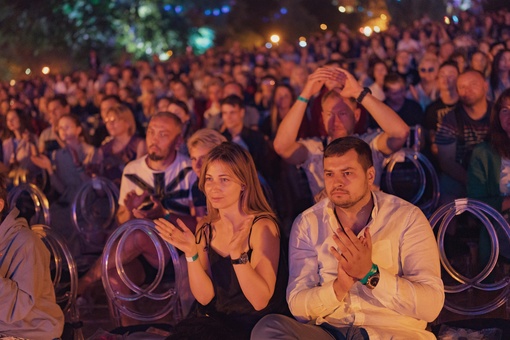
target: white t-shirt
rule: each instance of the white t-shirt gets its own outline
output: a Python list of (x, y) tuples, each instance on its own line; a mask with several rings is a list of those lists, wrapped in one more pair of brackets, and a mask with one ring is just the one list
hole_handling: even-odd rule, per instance
[[(192, 203), (191, 190), (192, 185), (197, 179), (196, 174), (192, 171), (190, 159), (186, 156), (178, 153), (173, 163), (166, 168), (164, 172), (153, 170), (149, 168), (146, 161), (147, 155), (128, 163), (124, 169), (120, 188), (119, 205), (125, 205), (124, 200), (127, 194), (133, 190), (140, 196), (145, 190), (143, 183), (145, 183), (150, 193), (157, 195), (158, 190), (155, 184), (155, 174), (164, 174), (164, 188), (160, 188), (163, 192), (163, 196), (162, 203), (165, 208), (178, 213), (189, 214), (189, 208)], [(136, 175), (140, 181), (130, 178), (130, 175)]]
[[(304, 163), (300, 165), (306, 173), (312, 195), (315, 196), (324, 189), (323, 151), (324, 151), (323, 141), (318, 138), (299, 139), (299, 143), (303, 144), (308, 149), (308, 158)], [(374, 184), (379, 189), (381, 177), (385, 164), (384, 165), (385, 156), (377, 149), (376, 144), (377, 139), (381, 133), (381, 131), (375, 131), (373, 132), (364, 134), (358, 137), (368, 143), (372, 150), (373, 161), (376, 172)]]

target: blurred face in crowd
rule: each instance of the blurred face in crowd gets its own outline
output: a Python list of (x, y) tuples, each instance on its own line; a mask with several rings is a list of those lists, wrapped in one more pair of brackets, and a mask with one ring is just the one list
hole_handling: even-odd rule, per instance
[(178, 105), (174, 103), (170, 103), (172, 104), (169, 104), (166, 111), (170, 112), (174, 114), (179, 117), (179, 118), (183, 123), (187, 122), (190, 118), (190, 117), (183, 108)]
[(208, 86), (207, 93), (208, 91), (208, 97), (211, 102), (219, 102), (222, 97), (222, 87), (218, 84), (210, 84), (212, 85)]
[(6, 122), (7, 128), (11, 131), (15, 131), (19, 130), (21, 126), (19, 117), (16, 111), (12, 110), (9, 110), (6, 116)]
[(166, 98), (161, 98), (157, 103), (157, 112), (163, 112), (167, 111), (168, 107), (170, 103), (170, 101)]
[(191, 164), (193, 170), (197, 176), (198, 178), (200, 175), (201, 169), (204, 161), (209, 152), (212, 150), (212, 147), (209, 147), (203, 144), (199, 144), (189, 149)]
[(63, 117), (58, 120), (58, 135), (66, 144), (72, 142), (76, 142), (81, 134), (82, 130), (81, 126), (77, 125), (75, 121), (69, 117)]
[[(275, 91), (274, 97), (274, 101), (279, 109), (288, 109), (292, 106), (293, 102), (292, 94), (288, 88), (284, 86), (278, 86)], [(284, 117), (279, 117), (282, 118)]]
[(355, 124), (359, 118), (360, 111), (355, 104), (344, 98), (331, 97), (322, 102), (322, 116), (325, 128), (330, 138), (334, 139), (351, 135), (354, 133)]
[(151, 161), (161, 161), (165, 160), (174, 153), (180, 141), (180, 136), (181, 132), (179, 128), (171, 118), (165, 117), (155, 117), (150, 120), (147, 130), (146, 137), (146, 142), (149, 158)]
[(395, 106), (399, 106), (404, 104), (405, 99), (406, 89), (404, 84), (402, 79), (402, 81), (399, 81), (391, 83), (386, 83), (385, 86), (385, 94), (387, 102)]
[(110, 81), (105, 84), (105, 94), (108, 95), (118, 95), (119, 93), (119, 88), (117, 83), (115, 82)]
[(244, 95), (242, 90), (238, 85), (233, 83), (228, 83), (230, 84), (226, 84), (223, 88), (222, 94), (223, 98), (227, 98), (226, 97), (231, 95), (235, 95), (241, 98), (244, 98)]
[(508, 52), (503, 52), (503, 55), (502, 55), (498, 65), (499, 71), (503, 73), (504, 72), (509, 72), (510, 70), (510, 51), (506, 51)]
[(471, 65), (472, 69), (476, 70), (483, 73), (485, 72), (488, 65), (488, 59), (486, 55), (482, 52), (476, 52), (472, 55), (471, 60)]
[(244, 112), (245, 110), (237, 105), (235, 106), (228, 104), (223, 104), (221, 107), (221, 111), (222, 117), (224, 124), (227, 129), (233, 129), (242, 127), (243, 125)]
[(501, 125), (503, 129), (507, 134), (510, 139), (510, 98), (506, 98), (502, 103), (502, 107), (499, 113), (499, 117)]
[(48, 117), (50, 125), (55, 126), (62, 115), (67, 114), (69, 109), (61, 105), (61, 103), (57, 100), (53, 100), (48, 103)]
[(441, 67), (438, 73), (438, 88), (441, 90), (449, 90), (456, 89), (456, 82), (459, 74), (458, 70), (454, 66), (448, 65), (443, 65), (445, 66)]
[(384, 77), (388, 74), (388, 70), (385, 64), (383, 63), (377, 63), (374, 67), (374, 78), (375, 82), (379, 84), (383, 84), (384, 80)]
[(187, 101), (187, 90), (185, 86), (182, 83), (178, 82), (174, 82), (173, 84), (172, 82), (171, 88), (173, 95), (176, 98), (183, 101)]
[(103, 100), (100, 104), (100, 111), (101, 117), (104, 123), (106, 120), (107, 112), (112, 108), (119, 104), (118, 103), (116, 100), (112, 99), (107, 99), (109, 100)]
[(129, 128), (129, 124), (125, 120), (121, 118), (116, 114), (114, 110), (109, 110), (106, 116), (105, 124), (108, 132), (110, 136), (114, 137), (123, 135), (124, 134), (128, 133)]
[(426, 60), (421, 63), (420, 64), (418, 69), (420, 78), (424, 81), (427, 82), (432, 82), (436, 80), (438, 73), (437, 65), (433, 62), (428, 60)]
[(460, 75), (457, 80), (457, 89), (461, 103), (466, 106), (473, 106), (482, 102), (486, 100), (486, 95), (488, 87), (486, 82), (482, 75), (476, 71), (469, 71), (465, 73)]

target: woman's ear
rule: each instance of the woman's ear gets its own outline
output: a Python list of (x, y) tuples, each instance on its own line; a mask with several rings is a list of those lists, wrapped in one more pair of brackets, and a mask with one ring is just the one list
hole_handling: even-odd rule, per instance
[(5, 207), (5, 201), (2, 199), (0, 199), (0, 213), (2, 213)]

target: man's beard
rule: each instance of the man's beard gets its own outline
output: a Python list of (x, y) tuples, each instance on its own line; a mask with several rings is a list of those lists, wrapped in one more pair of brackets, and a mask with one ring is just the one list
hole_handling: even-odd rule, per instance
[(165, 157), (161, 155), (159, 155), (155, 153), (149, 153), (148, 156), (149, 159), (153, 161), (162, 161)]

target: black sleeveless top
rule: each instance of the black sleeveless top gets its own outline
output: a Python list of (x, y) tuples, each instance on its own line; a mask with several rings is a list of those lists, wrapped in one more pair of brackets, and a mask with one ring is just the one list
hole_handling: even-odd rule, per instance
[[(231, 328), (235, 327), (235, 331), (240, 333), (249, 335), (252, 329), (259, 319), (268, 314), (276, 313), (289, 315), (288, 307), (286, 301), (286, 289), (288, 277), (288, 270), (285, 246), (281, 244), (275, 288), (274, 293), (266, 307), (260, 311), (256, 311), (244, 295), (241, 289), (232, 264), (230, 256), (223, 257), (214, 251), (210, 244), (212, 236), (212, 230), (211, 225), (207, 223), (202, 226), (197, 234), (198, 237), (204, 237), (211, 269), (211, 278), (214, 288), (215, 296), (211, 302), (205, 306), (199, 305), (199, 314), (211, 316), (228, 323)], [(271, 219), (278, 226), (277, 222), (271, 215), (259, 215), (254, 218), (251, 228), (258, 221), (263, 218)], [(250, 248), (248, 252), (248, 256), (251, 260), (252, 249)], [(250, 240), (252, 229), (250, 229), (250, 233), (248, 239), (248, 245)]]

